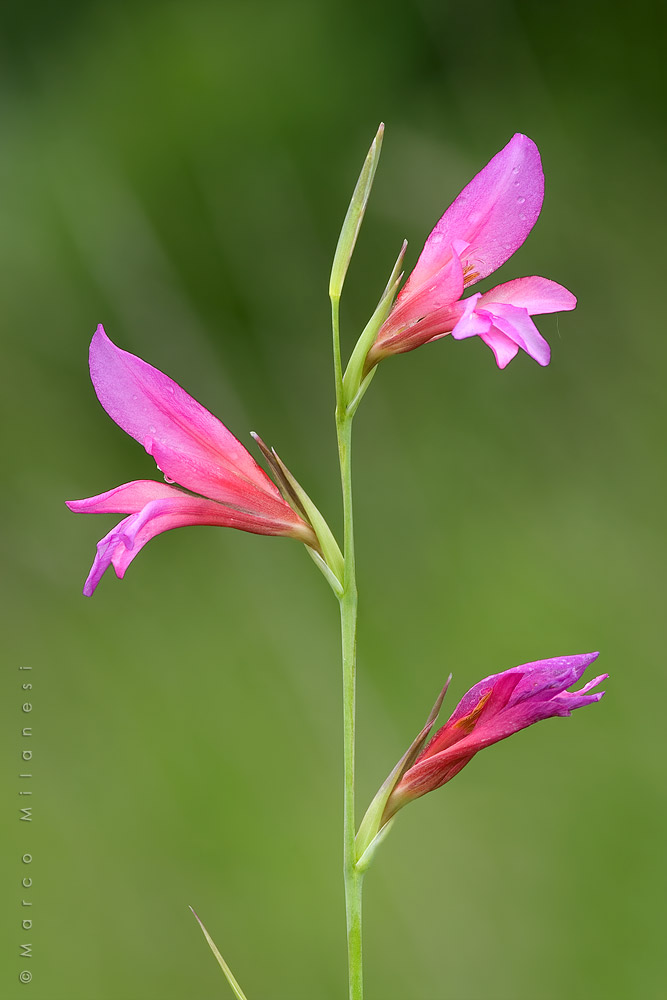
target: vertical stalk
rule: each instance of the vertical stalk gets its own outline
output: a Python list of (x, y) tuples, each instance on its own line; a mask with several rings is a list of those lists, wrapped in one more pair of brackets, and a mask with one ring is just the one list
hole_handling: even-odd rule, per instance
[(336, 423), (343, 504), (344, 528), (344, 563), (343, 592), (340, 599), (343, 685), (344, 789), (343, 849), (343, 866), (345, 893), (348, 956), (349, 1000), (363, 1000), (361, 899), (363, 875), (356, 869), (355, 834), (355, 739), (357, 596), (353, 523), (351, 464), (351, 442), (353, 414), (349, 413), (344, 401), (339, 328), (339, 295), (331, 294), (334, 371), (336, 394)]
[(355, 837), (355, 725), (357, 598), (353, 526), (351, 470), (351, 444), (352, 416), (337, 411), (337, 427), (344, 514), (344, 589), (340, 600), (343, 678), (344, 764), (344, 848), (343, 852), (348, 951), (349, 989), (350, 1000), (363, 1000), (361, 901), (363, 875), (356, 870)]

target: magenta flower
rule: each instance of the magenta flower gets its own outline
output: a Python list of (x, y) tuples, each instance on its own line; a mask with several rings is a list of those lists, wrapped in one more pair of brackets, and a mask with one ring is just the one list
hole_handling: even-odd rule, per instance
[[(599, 654), (592, 653), (556, 658), (528, 663), (486, 678), (474, 686), (462, 699), (448, 721), (435, 735), (421, 752), (408, 756), (387, 799), (382, 818), (382, 825), (402, 806), (451, 780), (479, 751), (541, 720), (556, 716), (569, 716), (573, 710), (601, 699), (604, 692), (588, 693), (609, 675), (598, 675), (577, 692), (566, 690), (579, 680), (584, 672)], [(419, 737), (421, 747), (431, 730), (429, 726)]]
[(526, 136), (517, 133), (464, 189), (441, 218), (427, 240), (418, 261), (370, 349), (365, 366), (366, 373), (385, 356), (409, 351), (451, 333), (456, 340), (478, 335), (493, 351), (498, 366), (503, 369), (521, 348), (543, 366), (549, 363), (551, 350), (531, 319), (533, 315), (575, 309), (576, 297), (556, 282), (536, 276), (517, 279), (461, 300), (464, 289), (494, 272), (522, 245), (540, 214), (544, 192), (544, 179), (538, 147)]
[(161, 532), (188, 525), (207, 525), (231, 527), (258, 534), (294, 536), (319, 552), (319, 546), (313, 529), (288, 505), (275, 485), (228, 429), (170, 378), (137, 357), (114, 346), (100, 324), (92, 340), (90, 350), (90, 374), (99, 401), (112, 419), (152, 455), (166, 482), (140, 480), (126, 483), (96, 497), (66, 502), (73, 512), (100, 513), (130, 514), (98, 542), (97, 553), (83, 591), (86, 596), (91, 595), (110, 564), (121, 579), (134, 558), (149, 540)]

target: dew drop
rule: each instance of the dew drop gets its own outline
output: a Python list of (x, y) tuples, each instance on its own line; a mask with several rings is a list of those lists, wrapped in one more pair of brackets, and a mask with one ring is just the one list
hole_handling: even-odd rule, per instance
[(513, 183), (514, 186), (517, 187), (521, 184), (520, 183), (518, 180), (515, 180)]
[(165, 474), (164, 475), (164, 479), (165, 483), (170, 484), (172, 484), (176, 481)]
[(526, 219), (526, 215), (524, 213), (520, 213), (519, 219), (522, 220), (522, 221)]
[(526, 198), (522, 196), (517, 198), (517, 202), (518, 204), (522, 204), (525, 203)]
[(517, 166), (515, 166), (512, 171), (513, 174), (515, 175), (519, 173), (519, 169), (521, 169)]

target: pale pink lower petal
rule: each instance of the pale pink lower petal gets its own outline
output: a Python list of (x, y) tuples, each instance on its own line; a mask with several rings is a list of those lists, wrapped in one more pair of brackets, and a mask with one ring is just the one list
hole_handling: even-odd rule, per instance
[(491, 326), (491, 321), (489, 316), (485, 313), (476, 311), (476, 307), (480, 298), (480, 294), (476, 293), (463, 301), (463, 312), (452, 330), (452, 337), (457, 340), (468, 338), (474, 336), (479, 336), (488, 332)]
[(517, 354), (519, 350), (519, 346), (512, 340), (496, 328), (492, 327), (490, 331), (486, 334), (481, 335), (480, 339), (490, 348), (494, 355), (498, 369), (504, 369)]
[(575, 309), (577, 301), (574, 295), (555, 281), (536, 276), (515, 279), (496, 286), (482, 295), (480, 307), (493, 309), (492, 303), (507, 303), (527, 310), (530, 315), (537, 315)]
[(526, 310), (509, 304), (499, 303), (492, 307), (488, 306), (484, 309), (492, 316), (494, 328), (512, 340), (542, 366), (548, 365), (550, 360), (550, 348), (548, 343), (539, 332)]

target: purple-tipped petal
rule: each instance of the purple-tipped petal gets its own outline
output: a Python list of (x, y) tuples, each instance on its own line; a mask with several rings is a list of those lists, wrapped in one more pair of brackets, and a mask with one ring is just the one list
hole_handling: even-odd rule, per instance
[(470, 269), (469, 283), (482, 279), (502, 265), (523, 243), (539, 217), (544, 195), (544, 179), (539, 152), (534, 142), (524, 135), (516, 134), (504, 148), (473, 178), (443, 215), (428, 238), (415, 268), (406, 285), (406, 290), (420, 287), (449, 260), (453, 241), (462, 241), (470, 245), (461, 257)]
[(141, 444), (154, 459), (165, 476), (192, 491), (251, 510), (278, 515), (284, 502), (278, 490), (241, 444), (222, 423), (171, 379), (139, 358), (116, 347), (99, 325), (90, 346), (90, 373), (99, 401), (114, 421)]

